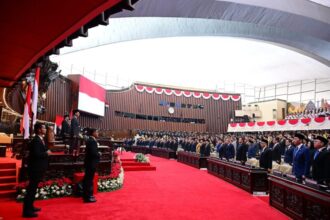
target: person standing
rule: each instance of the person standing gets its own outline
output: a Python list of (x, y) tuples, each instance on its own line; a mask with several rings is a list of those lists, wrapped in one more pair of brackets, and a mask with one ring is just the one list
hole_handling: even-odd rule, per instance
[(77, 156), (78, 153), (79, 143), (80, 127), (78, 119), (80, 115), (80, 114), (79, 110), (74, 110), (73, 113), (74, 114), (71, 120), (70, 136), (71, 140), (71, 144), (69, 153), (72, 153)]
[(271, 171), (272, 167), (272, 151), (268, 146), (268, 140), (265, 138), (261, 138), (260, 142), (261, 150), (259, 161), (259, 165), (260, 167), (265, 169), (269, 172)]
[(34, 202), (37, 188), (39, 183), (42, 179), (44, 174), (47, 169), (48, 165), (48, 156), (51, 152), (48, 150), (44, 140), (44, 136), (46, 133), (46, 129), (45, 125), (40, 123), (36, 123), (34, 127), (35, 135), (31, 142), (29, 143), (29, 147), (28, 166), (27, 170), (29, 178), (29, 183), (23, 205), (23, 217), (28, 218), (35, 217), (39, 216), (35, 213), (42, 209), (34, 207)]
[(243, 165), (247, 160), (247, 156), (248, 146), (245, 142), (245, 137), (243, 136), (244, 137), (240, 137), (238, 143), (239, 143), (237, 148), (236, 155), (236, 160), (241, 162)]
[(310, 164), (310, 156), (308, 148), (303, 144), (303, 140), (305, 140), (305, 136), (304, 135), (300, 133), (295, 133), (293, 143), (296, 147), (293, 154), (293, 168), (292, 170), (298, 181), (301, 182), (303, 178), (307, 177), (309, 176)]
[(287, 164), (292, 165), (293, 159), (293, 155), (295, 148), (295, 146), (293, 145), (291, 140), (289, 139), (287, 139), (285, 143), (286, 147), (286, 148), (284, 156), (284, 163), (289, 163)]
[(312, 178), (319, 184), (329, 184), (330, 182), (330, 153), (327, 149), (327, 145), (328, 143), (327, 139), (321, 136), (317, 136), (314, 140), (314, 146), (316, 150), (313, 157), (312, 166)]
[(98, 150), (98, 143), (96, 139), (99, 135), (98, 130), (94, 128), (90, 128), (92, 129), (89, 129), (89, 137), (87, 141), (86, 142), (86, 146), (84, 163), (85, 173), (83, 181), (83, 201), (87, 203), (97, 202), (96, 201), (95, 197), (93, 195), (93, 181), (97, 166), (99, 162), (101, 154)]
[(272, 154), (272, 160), (279, 164), (281, 164), (281, 147), (279, 141), (280, 143), (280, 138), (278, 137), (274, 137), (272, 141), (273, 141)]
[(64, 143), (66, 144), (67, 140), (70, 135), (70, 119), (68, 114), (66, 114), (65, 113), (64, 118), (61, 124), (61, 136)]

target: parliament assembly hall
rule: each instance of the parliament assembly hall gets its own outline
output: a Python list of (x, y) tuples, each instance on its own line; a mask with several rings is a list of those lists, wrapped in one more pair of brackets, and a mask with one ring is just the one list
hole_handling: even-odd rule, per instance
[(11, 220), (29, 218), (42, 219), (123, 220), (148, 219), (152, 220), (175, 219), (199, 220), (204, 219), (330, 219), (330, 0), (324, 0), (98, 0), (88, 1), (36, 0), (7, 1), (0, 2), (1, 43), (0, 52), (0, 220)]

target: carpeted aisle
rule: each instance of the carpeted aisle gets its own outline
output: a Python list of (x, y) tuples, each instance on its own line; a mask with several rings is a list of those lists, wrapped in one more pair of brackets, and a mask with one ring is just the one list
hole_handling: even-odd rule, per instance
[[(177, 162), (173, 160), (168, 160), (150, 156), (151, 163), (158, 168), (153, 172), (144, 171), (136, 172), (126, 172), (124, 185), (123, 189), (114, 192), (106, 193), (98, 193), (96, 196), (98, 202), (94, 204), (85, 204), (78, 198), (51, 199), (46, 201), (37, 201), (36, 205), (43, 208), (38, 219), (75, 219), (79, 220), (106, 219), (126, 219), (130, 220), (141, 219), (150, 219), (154, 220), (161, 219), (178, 219), (182, 220), (187, 219), (257, 219), (288, 219), (288, 217), (276, 210), (270, 207), (267, 203), (228, 183), (208, 174), (207, 171), (201, 171)], [(20, 219), (21, 213), (21, 204), (13, 201), (8, 202), (0, 202), (0, 215), (6, 219)], [(126, 153), (123, 157), (128, 158), (134, 154)]]

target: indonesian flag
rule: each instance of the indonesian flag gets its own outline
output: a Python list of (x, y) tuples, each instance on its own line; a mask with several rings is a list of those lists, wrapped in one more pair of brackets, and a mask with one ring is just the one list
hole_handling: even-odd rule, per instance
[(24, 130), (24, 139), (28, 139), (30, 134), (30, 125), (29, 120), (30, 122), (30, 117), (31, 111), (30, 113), (31, 97), (31, 85), (32, 84), (28, 83), (28, 87), (26, 97), (26, 101), (24, 107), (24, 111), (23, 118), (22, 123), (23, 121), (23, 126), (22, 126)]
[(39, 80), (40, 72), (40, 67), (37, 67), (35, 75), (35, 80), (33, 89), (32, 106), (33, 117), (32, 121), (33, 125), (36, 123), (37, 113), (38, 97)]
[(83, 111), (100, 116), (104, 116), (105, 108), (105, 89), (88, 79), (82, 76), (80, 76), (79, 84), (79, 88), (78, 109), (82, 111)]

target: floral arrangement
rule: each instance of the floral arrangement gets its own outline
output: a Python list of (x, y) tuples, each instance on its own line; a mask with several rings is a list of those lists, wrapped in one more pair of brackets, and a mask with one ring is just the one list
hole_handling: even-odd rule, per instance
[[(58, 179), (50, 180), (42, 182), (39, 183), (35, 197), (35, 198), (40, 200), (45, 199), (59, 197), (69, 196), (73, 194), (73, 189), (72, 182), (70, 179), (66, 178), (60, 178)], [(16, 200), (19, 201), (23, 201), (24, 198), (26, 194), (26, 189), (28, 185), (28, 181), (21, 183), (17, 185), (16, 189), (17, 191), (17, 195)]]
[(145, 155), (141, 153), (136, 153), (138, 154), (135, 154), (134, 158), (137, 162), (144, 163), (149, 163), (149, 158), (145, 156)]
[(116, 190), (121, 188), (123, 184), (124, 178), (124, 174), (123, 169), (124, 168), (120, 167), (120, 172), (117, 178), (112, 178), (112, 177), (111, 173), (109, 176), (103, 176), (99, 177), (98, 184), (98, 191), (101, 192), (107, 192)]
[(109, 176), (103, 176), (99, 177), (98, 186), (98, 191), (101, 192), (107, 192), (116, 190), (121, 188), (123, 184), (124, 178), (124, 174), (123, 169), (121, 165), (121, 162), (119, 156), (119, 154), (116, 150), (113, 155), (114, 155), (113, 159), (111, 172)]

